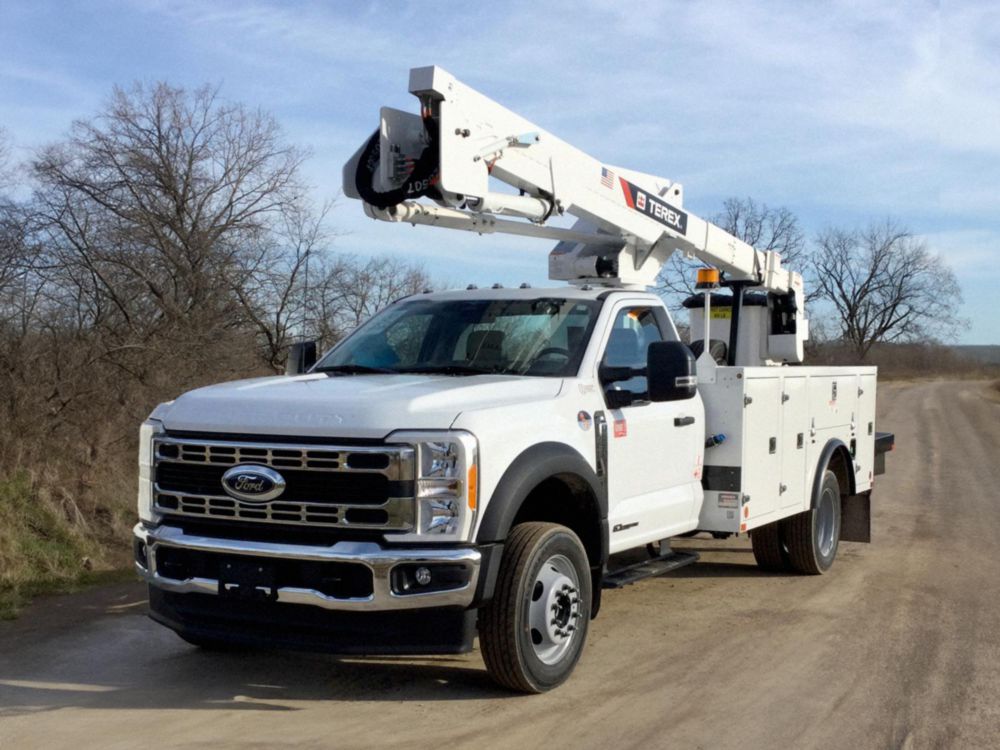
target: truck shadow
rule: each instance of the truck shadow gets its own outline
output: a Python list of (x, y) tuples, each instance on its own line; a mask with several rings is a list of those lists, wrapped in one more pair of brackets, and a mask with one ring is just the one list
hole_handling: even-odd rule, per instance
[(31, 669), (5, 667), (0, 659), (0, 718), (67, 708), (164, 710), (295, 711), (310, 707), (313, 702), (402, 701), (454, 701), (515, 696), (495, 685), (484, 669), (472, 667), (472, 658), (442, 658), (414, 660), (346, 658), (274, 652), (207, 653), (186, 645), (162, 651), (152, 643), (145, 655), (138, 655), (130, 649), (118, 652), (112, 647), (90, 666), (89, 675), (81, 675), (75, 667), (61, 669), (57, 659)]
[(102, 709), (219, 709), (245, 711), (297, 711), (314, 702), (403, 701), (447, 701), (517, 697), (493, 683), (476, 652), (465, 655), (416, 658), (388, 657), (346, 657), (285, 651), (208, 652), (186, 644), (170, 632), (146, 618), (145, 587), (129, 585), (40, 600), (16, 621), (0, 623), (0, 718), (70, 707)]

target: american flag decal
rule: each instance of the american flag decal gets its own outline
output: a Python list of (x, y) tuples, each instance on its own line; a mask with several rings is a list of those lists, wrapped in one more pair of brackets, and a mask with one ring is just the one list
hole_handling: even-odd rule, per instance
[(601, 173), (601, 184), (608, 189), (613, 189), (615, 176), (613, 172), (602, 166)]

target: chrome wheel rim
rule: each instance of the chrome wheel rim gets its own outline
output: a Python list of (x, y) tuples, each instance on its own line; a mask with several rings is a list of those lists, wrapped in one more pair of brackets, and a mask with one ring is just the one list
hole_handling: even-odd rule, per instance
[(579, 578), (574, 566), (566, 556), (559, 554), (550, 557), (540, 567), (529, 593), (528, 623), (530, 640), (536, 657), (547, 666), (558, 662), (566, 655), (579, 632), (578, 623), (580, 617)]
[(826, 490), (822, 494), (820, 502), (817, 508), (816, 529), (817, 545), (820, 555), (825, 558), (831, 555), (835, 541), (835, 527), (834, 496), (832, 490)]

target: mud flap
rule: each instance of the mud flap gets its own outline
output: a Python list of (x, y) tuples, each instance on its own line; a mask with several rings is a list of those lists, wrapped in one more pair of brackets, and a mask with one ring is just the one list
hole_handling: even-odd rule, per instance
[(871, 492), (866, 492), (858, 495), (843, 496), (841, 506), (841, 528), (840, 537), (841, 541), (871, 543)]

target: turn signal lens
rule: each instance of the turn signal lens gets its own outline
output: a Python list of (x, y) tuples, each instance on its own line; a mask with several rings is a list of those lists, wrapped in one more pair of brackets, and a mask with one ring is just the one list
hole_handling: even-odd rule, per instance
[(477, 464), (473, 464), (468, 468), (467, 479), (467, 487), (468, 505), (471, 510), (475, 510), (477, 506), (478, 480)]

